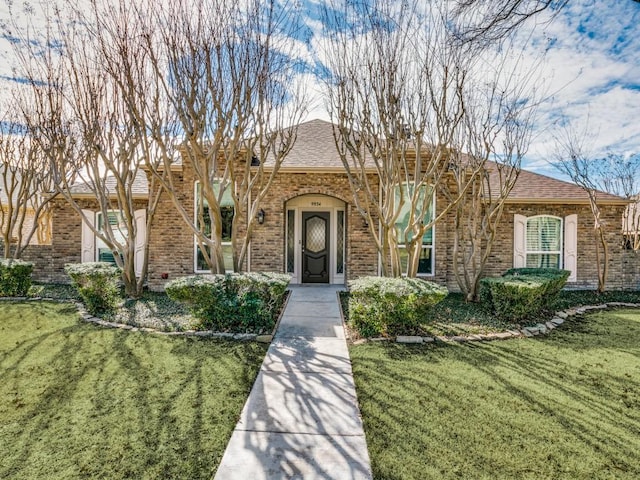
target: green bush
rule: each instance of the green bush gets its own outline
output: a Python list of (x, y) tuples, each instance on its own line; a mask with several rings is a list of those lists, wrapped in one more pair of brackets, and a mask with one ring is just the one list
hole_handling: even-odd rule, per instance
[(0, 262), (0, 297), (22, 297), (27, 295), (31, 285), (31, 276), (33, 269), (32, 263), (14, 259), (2, 259)]
[(261, 333), (272, 331), (279, 311), (284, 301), (285, 295), (290, 279), (289, 275), (274, 273), (236, 273), (215, 275), (206, 274), (182, 277), (167, 283), (164, 288), (172, 300), (185, 303), (194, 317), (199, 321), (199, 328), (223, 331)]
[(349, 282), (349, 323), (354, 328), (364, 337), (389, 334), (400, 332), (408, 327), (414, 327), (424, 320), (430, 308), (446, 297), (448, 293), (446, 287), (418, 279), (377, 277), (363, 277)]
[(480, 299), (485, 308), (503, 320), (518, 321), (532, 317), (550, 308), (551, 304), (555, 301), (566, 282), (570, 273), (566, 270), (521, 268), (508, 270), (502, 277), (482, 279), (480, 285)]
[(121, 274), (119, 268), (112, 264), (104, 262), (86, 262), (88, 263), (70, 264), (65, 265), (65, 271), (71, 278), (89, 313), (96, 315), (113, 311), (117, 307), (119, 295), (118, 283)]

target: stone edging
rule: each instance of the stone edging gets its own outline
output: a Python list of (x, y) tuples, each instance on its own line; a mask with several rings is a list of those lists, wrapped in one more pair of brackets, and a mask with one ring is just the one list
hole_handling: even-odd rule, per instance
[[(397, 343), (412, 344), (418, 344), (439, 342), (444, 343), (456, 343), (501, 340), (515, 338), (532, 337), (538, 335), (544, 335), (549, 333), (556, 328), (563, 324), (566, 319), (573, 316), (585, 314), (589, 311), (621, 307), (640, 308), (640, 303), (609, 302), (603, 304), (578, 307), (556, 312), (552, 318), (548, 321), (534, 326), (494, 333), (453, 336), (398, 336), (394, 339)], [(368, 342), (393, 341), (393, 337), (376, 337), (378, 338), (360, 339), (353, 342), (356, 345)]]
[(192, 330), (167, 332), (146, 327), (138, 327), (126, 324), (106, 321), (99, 318), (95, 317), (88, 312), (82, 303), (74, 300), (43, 297), (0, 297), (0, 301), (46, 301), (56, 303), (67, 303), (75, 305), (80, 315), (84, 321), (109, 328), (115, 328), (134, 332), (138, 331), (148, 333), (166, 336), (178, 336), (207, 337), (238, 340), (245, 341), (256, 341), (262, 343), (271, 343), (273, 335), (267, 335), (232, 333), (211, 331), (212, 330), (200, 331)]

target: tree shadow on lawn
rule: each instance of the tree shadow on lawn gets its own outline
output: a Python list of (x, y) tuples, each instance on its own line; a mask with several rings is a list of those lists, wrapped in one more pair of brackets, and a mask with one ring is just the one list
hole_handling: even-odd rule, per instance
[(0, 389), (6, 401), (0, 400), (0, 478), (212, 478), (265, 352), (265, 347), (254, 343), (225, 342), (208, 339), (165, 337), (78, 324), (70, 325), (36, 337), (1, 354), (0, 371), (3, 381)]
[(614, 311), (568, 320), (560, 329), (545, 337), (478, 344), (412, 347), (395, 345), (364, 345), (352, 349), (355, 376), (376, 478), (482, 478), (541, 478), (637, 478), (640, 474), (640, 382), (638, 377), (640, 325), (637, 319), (640, 312)]

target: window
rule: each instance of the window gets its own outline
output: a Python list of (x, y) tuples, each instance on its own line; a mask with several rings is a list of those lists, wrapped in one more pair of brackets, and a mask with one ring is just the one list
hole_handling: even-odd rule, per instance
[[(231, 240), (232, 232), (232, 225), (234, 214), (234, 205), (231, 193), (230, 188), (226, 188), (220, 201), (220, 210), (222, 226), (222, 248), (224, 260), (224, 266), (226, 271), (233, 271), (233, 252)], [(207, 236), (211, 236), (211, 222), (208, 205), (205, 200), (202, 213), (203, 223), (201, 226), (198, 212), (199, 208), (199, 204), (196, 205), (195, 220), (197, 226)], [(195, 243), (196, 259), (196, 271), (200, 272), (211, 271), (205, 260), (202, 252), (196, 241)], [(196, 184), (196, 202), (200, 201), (200, 185), (198, 181)], [(214, 190), (217, 196), (219, 193), (219, 184), (216, 180), (214, 184)]]
[(538, 216), (527, 219), (526, 232), (526, 267), (533, 268), (562, 268), (563, 264), (562, 259), (562, 219), (557, 217), (547, 216)]
[[(128, 235), (128, 230), (121, 212), (115, 211), (107, 211), (107, 219), (114, 237), (115, 242), (122, 245), (125, 243)], [(100, 237), (96, 236), (96, 261), (102, 262), (106, 262), (115, 264), (116, 262), (112, 251)], [(104, 214), (101, 212), (97, 212), (96, 217), (97, 227), (99, 232), (106, 236), (105, 229), (105, 223)]]
[(538, 268), (562, 268), (570, 271), (569, 282), (577, 282), (577, 235), (578, 219), (576, 214), (569, 215), (563, 218), (551, 215), (539, 215), (527, 217), (515, 213), (514, 223), (513, 266), (517, 268), (527, 267)]
[[(412, 220), (412, 204), (411, 199), (415, 192), (413, 183), (409, 183), (395, 188), (395, 201), (397, 206), (402, 201), (400, 208), (400, 213), (395, 225), (397, 240), (400, 251), (400, 258), (402, 270), (406, 272), (408, 260), (408, 253), (406, 249), (406, 243), (412, 240), (414, 233), (408, 228), (410, 222), (415, 223), (415, 218), (421, 218), (424, 225), (432, 221), (434, 200), (432, 191), (423, 185), (417, 195), (417, 209), (414, 213), (414, 217)], [(434, 270), (433, 267), (433, 261), (434, 257), (433, 252), (433, 237), (434, 229), (433, 225), (424, 232), (422, 238), (422, 248), (419, 259), (418, 272), (419, 275), (432, 275)]]

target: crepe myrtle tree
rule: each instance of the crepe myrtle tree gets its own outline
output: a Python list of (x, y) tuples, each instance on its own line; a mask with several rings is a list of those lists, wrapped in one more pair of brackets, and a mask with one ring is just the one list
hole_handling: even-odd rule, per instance
[(544, 98), (544, 83), (537, 71), (537, 64), (523, 69), (510, 61), (511, 55), (503, 55), (499, 52), (485, 52), (488, 64), (494, 67), (480, 76), (485, 79), (470, 90), (465, 105), (464, 128), (459, 130), (460, 136), (454, 139), (452, 154), (457, 159), (452, 162), (452, 180), (443, 185), (443, 193), (449, 201), (455, 201), (457, 192), (464, 188), (472, 176), (472, 183), (457, 203), (454, 211), (453, 248), (452, 252), (453, 270), (457, 283), (467, 301), (478, 301), (480, 280), (484, 274), (502, 218), (504, 206), (519, 176), (522, 160), (529, 146), (538, 107)]
[[(171, 154), (162, 155), (159, 162), (148, 164), (149, 169), (159, 180), (185, 223), (194, 235), (203, 261), (213, 274), (226, 271), (222, 243), (225, 216), (232, 219), (231, 230), (233, 271), (244, 269), (250, 240), (255, 229), (257, 213), (283, 161), (295, 142), (297, 125), (306, 111), (305, 93), (296, 77), (301, 67), (295, 49), (294, 34), (298, 24), (296, 5), (273, 0), (240, 2), (192, 0), (188, 2), (147, 2), (151, 28), (145, 33), (147, 51), (160, 88), (175, 116), (181, 136), (178, 152), (192, 168), (198, 185), (195, 192), (196, 214), (194, 219), (192, 206), (179, 195), (171, 169), (177, 158)], [(150, 119), (151, 131), (163, 131), (166, 127)], [(171, 145), (164, 145), (168, 153)]]
[(552, 165), (560, 172), (566, 175), (586, 192), (594, 222), (593, 226), (598, 278), (598, 292), (605, 292), (608, 275), (609, 259), (609, 244), (606, 238), (609, 232), (620, 231), (620, 224), (625, 228), (632, 227), (637, 217), (629, 218), (629, 212), (636, 214), (636, 204), (631, 202), (619, 224), (611, 225), (602, 217), (601, 198), (604, 192), (624, 196), (632, 202), (638, 191), (638, 176), (640, 172), (640, 162), (637, 155), (629, 157), (613, 154), (603, 157), (590, 154), (588, 144), (593, 135), (591, 135), (587, 124), (582, 131), (577, 130), (568, 122), (555, 136), (555, 143)]
[[(356, 2), (336, 0), (324, 10), (327, 41), (323, 53), (328, 68), (326, 95), (330, 115), (335, 124), (334, 135), (354, 196), (354, 202), (368, 225), (382, 260), (381, 271), (386, 276), (417, 276), (434, 225), (456, 209), (469, 190), (482, 188), (486, 162), (497, 150), (496, 142), (505, 136), (515, 136), (514, 125), (519, 124), (515, 114), (525, 110), (525, 104), (517, 102), (520, 92), (511, 83), (505, 92), (501, 80), (505, 73), (502, 69), (489, 75), (476, 45), (452, 41), (450, 12), (436, 2)], [(511, 150), (521, 156), (524, 135), (509, 140)], [(445, 194), (447, 199), (434, 211), (433, 202), (436, 194)], [(510, 170), (508, 181), (503, 188), (507, 190), (517, 172), (515, 168)], [(470, 284), (476, 283), (476, 273), (465, 272)], [(460, 265), (464, 269), (469, 264), (463, 260)]]
[(50, 202), (56, 195), (50, 193), (53, 189), (53, 180), (48, 169), (48, 164), (37, 144), (30, 139), (23, 124), (17, 121), (16, 106), (7, 102), (4, 119), (0, 121), (0, 232), (3, 244), (3, 258), (21, 258), (25, 250), (31, 243), (34, 237), (38, 244), (45, 244), (51, 241), (51, 215)]
[[(451, 31), (455, 39), (483, 46), (502, 42), (523, 26), (529, 19), (541, 17), (546, 14), (546, 22), (551, 21), (569, 5), (569, 0), (455, 0), (451, 3), (452, 13), (456, 20)], [(640, 3), (640, 0), (625, 0), (629, 2)]]
[(624, 212), (622, 229), (624, 246), (635, 251), (640, 250), (640, 153), (626, 155), (611, 152), (597, 160), (600, 171), (599, 175), (602, 179), (602, 184), (605, 191), (628, 199), (629, 203)]
[[(123, 2), (115, 6), (104, 7), (97, 2), (90, 2), (80, 10), (75, 8), (72, 2), (66, 2), (46, 13), (46, 28), (35, 37), (24, 38), (22, 42), (16, 42), (15, 52), (20, 61), (20, 73), (26, 84), (17, 96), (30, 139), (43, 156), (58, 194), (66, 200), (82, 219), (84, 226), (92, 231), (91, 250), (95, 247), (93, 237), (102, 241), (121, 270), (126, 295), (139, 298), (144, 285), (148, 260), (148, 232), (154, 215), (160, 190), (152, 180), (149, 185), (148, 198), (138, 199), (136, 189), (145, 159), (153, 153), (146, 129), (133, 114), (132, 98), (141, 101), (154, 100), (149, 81), (150, 70), (144, 68), (144, 57), (140, 37), (136, 35), (139, 24)], [(97, 207), (85, 210), (87, 200)]]

